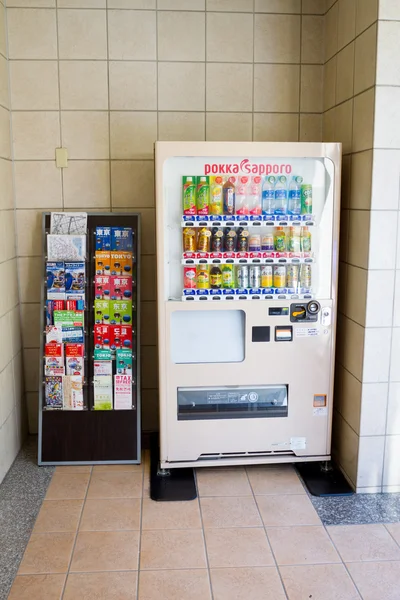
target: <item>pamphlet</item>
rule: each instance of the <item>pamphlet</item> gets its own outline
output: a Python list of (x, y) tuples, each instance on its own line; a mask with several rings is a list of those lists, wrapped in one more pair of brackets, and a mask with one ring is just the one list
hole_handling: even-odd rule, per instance
[(130, 300), (132, 297), (132, 276), (110, 276), (111, 282), (110, 281), (111, 300)]
[(78, 343), (65, 343), (65, 354), (66, 374), (73, 376), (84, 376), (84, 344)]
[(59, 326), (64, 330), (64, 328), (79, 327), (83, 328), (84, 320), (84, 311), (69, 311), (54, 311), (53, 317), (54, 319), (54, 325)]
[(63, 376), (45, 376), (45, 404), (47, 408), (51, 408), (56, 409), (63, 407)]
[(50, 231), (51, 234), (80, 235), (85, 235), (87, 231), (87, 213), (81, 212), (51, 212)]
[(113, 395), (112, 376), (103, 375), (101, 376), (94, 376), (93, 380), (94, 398), (94, 410), (112, 410), (113, 406)]
[(62, 327), (62, 341), (65, 343), (84, 343), (84, 335), (82, 327)]
[(65, 292), (70, 295), (75, 294), (84, 294), (85, 290), (85, 262), (65, 262)]
[(132, 300), (123, 300), (121, 301), (110, 301), (110, 324), (115, 325), (128, 324), (132, 323)]
[(99, 225), (96, 229), (96, 251), (110, 251), (111, 247), (111, 227), (99, 227)]
[(64, 262), (61, 261), (57, 262), (47, 262), (46, 268), (47, 288), (47, 299), (61, 299), (65, 298), (65, 271)]
[(112, 374), (112, 360), (97, 360), (95, 359), (93, 364), (94, 370), (94, 376), (104, 376), (102, 375), (111, 376)]
[(113, 352), (119, 348), (132, 349), (132, 325), (110, 325), (110, 347)]
[(116, 349), (116, 373), (119, 375), (127, 375), (132, 376), (132, 354), (131, 350), (127, 349)]
[(111, 227), (111, 251), (133, 251), (133, 239), (132, 228), (126, 227)]
[(49, 261), (85, 261), (86, 257), (86, 235), (55, 235), (49, 234), (47, 237), (47, 255)]
[(114, 388), (115, 392), (114, 405), (115, 410), (126, 410), (132, 408), (132, 377), (129, 375), (118, 375), (118, 374), (114, 376)]
[(132, 252), (126, 251), (121, 251), (117, 252), (115, 251), (111, 251), (111, 275), (128, 275), (132, 274)]
[(62, 344), (63, 340), (62, 333), (62, 327), (58, 326), (51, 325), (46, 327), (46, 343), (49, 343), (54, 342), (58, 344)]
[(110, 317), (110, 300), (95, 300), (94, 307), (94, 315), (96, 324), (105, 324), (109, 323)]
[(111, 257), (109, 251), (96, 251), (95, 259), (96, 269), (96, 275), (105, 275), (110, 274), (110, 263)]
[[(94, 327), (94, 339), (95, 351), (101, 349), (110, 349), (110, 326), (107, 324), (95, 324)], [(96, 353), (95, 356), (96, 359)]]
[(99, 300), (105, 299), (109, 299), (111, 295), (111, 277), (108, 275), (95, 275), (95, 298)]

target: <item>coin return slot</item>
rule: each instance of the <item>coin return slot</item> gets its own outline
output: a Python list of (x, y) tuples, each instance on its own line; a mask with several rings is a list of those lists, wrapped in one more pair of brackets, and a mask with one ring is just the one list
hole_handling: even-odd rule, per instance
[(292, 341), (293, 339), (293, 330), (292, 326), (288, 326), (282, 327), (278, 326), (276, 327), (275, 328), (275, 341), (279, 342), (280, 341)]

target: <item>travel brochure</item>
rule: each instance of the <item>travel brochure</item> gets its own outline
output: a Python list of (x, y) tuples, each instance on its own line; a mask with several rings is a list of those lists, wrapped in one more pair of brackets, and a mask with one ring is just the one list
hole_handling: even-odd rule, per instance
[[(133, 407), (132, 385), (135, 371), (132, 352), (134, 329), (133, 312), (135, 306), (133, 272), (134, 258), (134, 233), (130, 227), (95, 227), (95, 255), (88, 256), (87, 248), (92, 247), (87, 242), (87, 213), (63, 213), (51, 213), (51, 227), (47, 240), (45, 317), (44, 368), (44, 408), (56, 410), (127, 410)], [(95, 274), (92, 280), (88, 279), (88, 258), (95, 260)], [(93, 335), (93, 356), (89, 356), (88, 335)], [(87, 395), (93, 390), (93, 400), (88, 402)], [(93, 322), (93, 330), (88, 332), (85, 328)], [(94, 375), (89, 388), (87, 378)], [(88, 316), (93, 309), (93, 321)], [(93, 303), (90, 291), (93, 284)], [(88, 369), (89, 360), (94, 362)]]

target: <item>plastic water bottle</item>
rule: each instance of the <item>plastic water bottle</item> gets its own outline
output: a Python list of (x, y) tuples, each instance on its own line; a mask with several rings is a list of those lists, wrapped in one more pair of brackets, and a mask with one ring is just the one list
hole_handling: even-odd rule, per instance
[(291, 215), (300, 215), (301, 211), (301, 186), (304, 179), (300, 176), (293, 176), (289, 186), (288, 212)]
[(250, 188), (249, 205), (249, 209), (250, 215), (257, 216), (261, 215), (261, 176), (255, 176), (251, 178)]
[(262, 189), (262, 213), (268, 215), (274, 214), (275, 194), (275, 176), (267, 176), (264, 181)]
[(248, 196), (249, 192), (249, 178), (246, 176), (240, 176), (236, 188), (236, 214), (243, 215), (249, 215), (249, 200)]
[(286, 176), (282, 175), (277, 178), (275, 186), (275, 203), (274, 210), (275, 214), (281, 215), (285, 215), (287, 212), (288, 197), (287, 186), (287, 180)]

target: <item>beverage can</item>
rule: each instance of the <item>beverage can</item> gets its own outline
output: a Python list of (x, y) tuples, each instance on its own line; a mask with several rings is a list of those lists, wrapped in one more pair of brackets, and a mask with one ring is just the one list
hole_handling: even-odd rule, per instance
[(221, 176), (211, 176), (210, 195), (210, 213), (213, 215), (223, 215), (223, 180)]
[(196, 272), (197, 289), (207, 289), (210, 287), (209, 266), (210, 265), (202, 264), (201, 265), (197, 265)]
[(236, 231), (230, 228), (226, 228), (224, 234), (224, 246), (225, 252), (235, 252), (236, 248)]
[(234, 286), (234, 280), (233, 265), (229, 264), (224, 264), (222, 267), (222, 287), (226, 289), (233, 288)]
[(274, 265), (273, 274), (273, 286), (277, 288), (284, 288), (286, 284), (286, 266), (284, 265)]
[(260, 266), (256, 265), (251, 265), (250, 268), (250, 288), (256, 288), (260, 287), (261, 281), (261, 270)]
[(300, 283), (302, 288), (311, 288), (312, 284), (312, 269), (311, 264), (302, 264), (301, 266)]
[(183, 213), (186, 215), (196, 215), (197, 210), (196, 205), (196, 185), (195, 183), (196, 177), (192, 176), (183, 176), (182, 180), (183, 182)]
[(249, 238), (248, 247), (250, 252), (259, 252), (261, 249), (261, 238), (260, 234), (252, 234)]
[(222, 230), (221, 230), (216, 227), (212, 228), (211, 245), (211, 251), (214, 252), (222, 252), (223, 246), (223, 234)]
[(312, 185), (310, 184), (303, 184), (301, 187), (301, 214), (312, 214)]
[(210, 194), (209, 177), (207, 176), (201, 176), (197, 178), (197, 191), (196, 198), (197, 214), (202, 215), (208, 215), (209, 213)]
[(237, 276), (236, 278), (238, 287), (241, 288), (248, 288), (249, 286), (249, 273), (248, 266), (246, 265), (239, 265), (237, 268)]
[(272, 234), (268, 233), (262, 236), (261, 241), (261, 250), (266, 251), (273, 251), (274, 249), (274, 238)]
[(289, 264), (287, 267), (287, 287), (296, 289), (298, 288), (299, 280), (299, 265), (295, 264)]
[(183, 251), (186, 252), (195, 252), (196, 248), (196, 243), (195, 230), (192, 228), (186, 227), (188, 228), (184, 228), (183, 233)]
[(272, 265), (263, 265), (261, 268), (261, 287), (265, 288), (269, 288), (272, 287), (273, 283), (273, 270)]
[(185, 266), (184, 269), (184, 288), (188, 289), (192, 289), (196, 288), (196, 268), (193, 264), (193, 266)]
[(210, 247), (211, 231), (210, 231), (206, 228), (201, 228), (199, 232), (199, 234), (197, 244), (197, 250), (200, 252), (208, 252), (210, 251)]
[(218, 265), (217, 267), (216, 265), (211, 267), (210, 274), (210, 287), (213, 289), (220, 289), (222, 285), (222, 274), (221, 270)]

